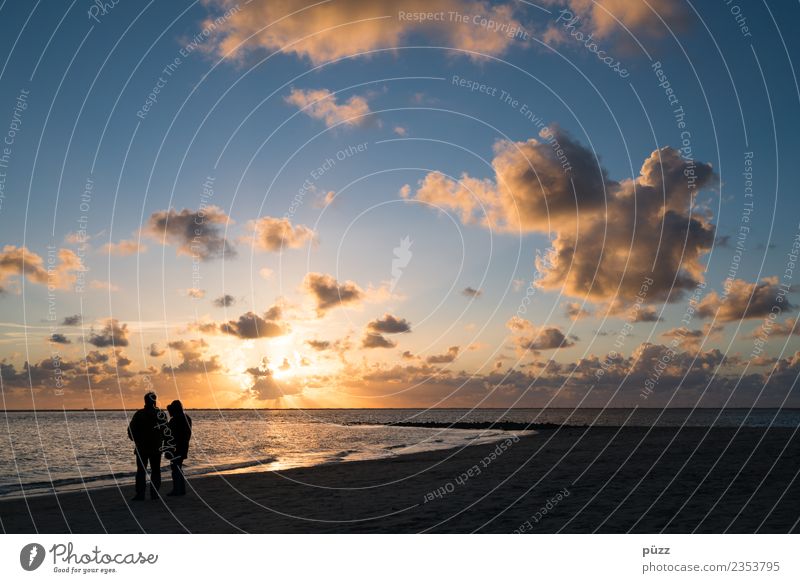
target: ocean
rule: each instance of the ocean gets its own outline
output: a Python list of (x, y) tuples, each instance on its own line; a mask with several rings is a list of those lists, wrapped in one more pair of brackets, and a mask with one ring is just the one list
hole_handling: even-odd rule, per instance
[[(276, 470), (350, 461), (387, 458), (423, 451), (455, 448), (502, 440), (514, 433), (491, 428), (469, 429), (393, 426), (386, 424), (401, 422), (424, 423), (506, 422), (569, 425), (699, 427), (800, 427), (800, 409), (744, 409), (605, 409), (479, 409), (475, 410), (443, 409), (423, 410), (401, 409), (345, 409), (341, 410), (202, 410), (188, 411), (194, 422), (194, 433), (185, 470), (188, 475)], [(2, 414), (3, 445), (0, 449), (0, 498), (40, 494), (117, 484), (131, 484), (134, 474), (133, 447), (126, 434), (127, 424), (132, 411), (78, 411), (10, 412)]]

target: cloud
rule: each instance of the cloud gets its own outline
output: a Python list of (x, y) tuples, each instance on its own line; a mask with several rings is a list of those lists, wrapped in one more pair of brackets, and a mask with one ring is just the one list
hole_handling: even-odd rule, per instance
[(136, 374), (130, 370), (132, 362), (120, 349), (108, 352), (90, 351), (84, 359), (73, 361), (65, 358), (47, 357), (36, 363), (25, 362), (21, 370), (17, 370), (16, 366), (0, 360), (0, 370), (4, 383), (14, 387), (26, 387), (34, 389), (58, 389), (65, 392), (77, 393), (79, 397), (85, 398), (85, 393), (90, 389), (100, 391), (111, 386), (102, 387), (101, 383), (113, 383), (118, 386), (121, 379), (132, 377)]
[(321, 351), (328, 350), (331, 346), (331, 342), (329, 341), (318, 340), (312, 339), (305, 342), (313, 349), (317, 351)]
[(82, 318), (80, 314), (77, 314), (65, 317), (62, 321), (62, 326), (77, 326), (81, 324)]
[(109, 281), (101, 280), (91, 280), (89, 283), (89, 288), (97, 290), (102, 290), (114, 292), (118, 292), (120, 288)]
[(149, 218), (143, 232), (164, 244), (171, 244), (176, 246), (178, 255), (197, 257), (201, 260), (206, 261), (224, 256), (229, 257), (235, 256), (236, 251), (223, 236), (220, 226), (233, 222), (219, 207), (211, 205), (196, 211), (184, 209), (179, 212), (172, 209), (155, 212)]
[(397, 343), (386, 338), (383, 334), (394, 334), (407, 333), (411, 331), (411, 324), (405, 319), (397, 317), (388, 313), (386, 313), (381, 317), (371, 321), (367, 324), (362, 343), (362, 348), (391, 348), (396, 347)]
[[(437, 172), (430, 173), (423, 179), (416, 193), (416, 199), (457, 211), (465, 224), (480, 224), (487, 227), (512, 233), (523, 231), (547, 232), (553, 228), (552, 223), (575, 223), (577, 213), (595, 212), (602, 210), (608, 189), (617, 185), (607, 178), (605, 170), (600, 167), (594, 154), (561, 130), (543, 128), (538, 138), (532, 138), (524, 142), (496, 141), (492, 164), (494, 179), (477, 179), (464, 174), (458, 182)], [(565, 172), (565, 163), (572, 172)]]
[(365, 98), (354, 95), (341, 104), (337, 103), (336, 96), (326, 89), (320, 89), (304, 91), (299, 89), (293, 89), (289, 96), (285, 97), (286, 102), (299, 108), (305, 114), (315, 119), (323, 120), (328, 128), (341, 124), (354, 126), (363, 125), (369, 120), (370, 108)]
[(120, 325), (117, 319), (110, 318), (106, 320), (99, 333), (91, 332), (88, 342), (97, 347), (106, 347), (110, 346), (121, 347), (128, 346), (129, 342), (128, 337), (128, 329), (127, 324)]
[(190, 288), (185, 290), (185, 294), (189, 297), (195, 299), (200, 299), (204, 297), (206, 292), (202, 289), (196, 288)]
[(282, 324), (276, 321), (275, 314), (265, 313), (263, 317), (251, 311), (248, 311), (236, 320), (232, 320), (219, 325), (220, 332), (227, 334), (236, 336), (243, 339), (251, 339), (281, 336), (287, 334), (287, 328)]
[(119, 256), (128, 256), (140, 253), (143, 253), (147, 251), (147, 247), (136, 240), (129, 239), (127, 240), (121, 240), (117, 243), (110, 242), (104, 245), (101, 249), (102, 252), (110, 255)]
[(592, 315), (592, 311), (585, 308), (580, 303), (574, 302), (568, 302), (564, 304), (564, 313), (570, 320), (575, 321)]
[(48, 257), (46, 266), (43, 257), (25, 248), (12, 245), (5, 245), (0, 253), (0, 290), (11, 276), (24, 276), (29, 282), (42, 285), (51, 286), (57, 289), (68, 289), (76, 280), (75, 272), (84, 270), (80, 259), (72, 250), (62, 248)]
[[(493, 55), (501, 55), (515, 42), (513, 35), (469, 22), (414, 21), (405, 16), (414, 13), (428, 13), (434, 10), (445, 13), (458, 12), (464, 15), (477, 16), (511, 27), (523, 28), (515, 16), (513, 3), (499, 4), (476, 0), (440, 0), (433, 6), (427, 0), (344, 0), (312, 6), (303, 0), (253, 0), (214, 29), (213, 40), (220, 55), (232, 54), (239, 57), (255, 49), (284, 52), (307, 58), (315, 64), (373, 50), (401, 46), (411, 36), (422, 35), (435, 46), (446, 46)], [(236, 0), (208, 0), (213, 5), (225, 9), (238, 5)]]
[(53, 333), (50, 337), (49, 341), (53, 343), (62, 344), (70, 344), (71, 342), (64, 334), (58, 333)]
[(461, 292), (464, 296), (472, 298), (478, 298), (482, 296), (483, 292), (470, 286), (468, 286)]
[(700, 318), (712, 317), (716, 314), (717, 319), (722, 322), (728, 322), (765, 317), (775, 310), (779, 313), (783, 311), (793, 310), (796, 306), (789, 302), (784, 290), (779, 287), (777, 277), (764, 278), (759, 282), (751, 283), (740, 279), (726, 280), (726, 288), (722, 295), (713, 290), (703, 298), (698, 305), (697, 313)]
[(688, 329), (684, 327), (673, 328), (662, 333), (661, 336), (665, 338), (670, 339), (672, 344), (688, 351), (699, 350), (702, 344), (713, 338), (718, 338), (721, 331), (725, 328), (721, 325), (712, 325), (708, 323), (701, 329)]
[(298, 249), (315, 239), (315, 232), (310, 228), (303, 225), (292, 226), (288, 218), (280, 219), (266, 216), (248, 223), (248, 228), (253, 232), (252, 236), (243, 237), (240, 241), (252, 243), (256, 250), (276, 252), (285, 249)]
[(547, 326), (538, 327), (529, 321), (521, 318), (518, 316), (513, 316), (507, 323), (507, 327), (511, 330), (514, 335), (513, 339), (516, 346), (523, 351), (537, 351), (561, 348), (566, 348), (574, 346), (577, 337), (571, 335), (568, 337), (559, 329), (555, 327)]
[(337, 307), (360, 303), (365, 297), (365, 292), (355, 283), (351, 281), (346, 281), (340, 284), (332, 275), (311, 272), (307, 274), (303, 283), (304, 289), (314, 299), (318, 316), (322, 316), (330, 310)]
[(645, 37), (660, 38), (668, 35), (670, 30), (677, 32), (684, 30), (691, 21), (691, 12), (684, 4), (670, 0), (650, 0), (646, 2), (637, 0), (544, 0), (544, 4), (567, 8), (572, 14), (561, 15), (562, 21), (552, 27), (556, 30), (566, 20), (578, 16), (575, 26), (587, 36), (591, 34), (598, 39), (613, 37), (621, 37), (622, 46), (628, 46), (632, 41), (628, 36), (627, 29), (641, 41)]
[(392, 348), (396, 347), (397, 343), (386, 338), (382, 334), (366, 332), (362, 340), (362, 347), (367, 349), (374, 348)]
[(797, 318), (788, 318), (783, 322), (779, 322), (773, 325), (769, 332), (771, 335), (787, 337), (797, 333)]
[(148, 354), (152, 357), (156, 358), (164, 355), (166, 351), (156, 343), (151, 343), (149, 346), (149, 350)]
[(229, 307), (235, 304), (236, 300), (234, 297), (228, 294), (224, 294), (224, 295), (217, 298), (213, 300), (214, 306), (222, 308), (225, 307)]
[(535, 285), (546, 290), (561, 290), (564, 294), (597, 303), (640, 302), (643, 285), (647, 281), (645, 302), (676, 301), (688, 290), (694, 289), (703, 279), (704, 267), (699, 259), (712, 247), (715, 231), (707, 212), (702, 213), (695, 207), (694, 197), (700, 189), (709, 185), (714, 176), (711, 165), (683, 158), (677, 150), (667, 147), (654, 151), (644, 162), (637, 177), (617, 182), (610, 179), (592, 152), (557, 128), (551, 132), (546, 128), (540, 132), (540, 138), (521, 142), (500, 141), (495, 146), (494, 179), (477, 179), (464, 174), (457, 182), (437, 172), (429, 173), (419, 184), (414, 198), (454, 211), (464, 222), (511, 233), (537, 232), (554, 235), (551, 250), (534, 261), (540, 276)]
[(395, 334), (402, 333), (407, 333), (411, 331), (411, 325), (405, 318), (398, 318), (386, 312), (382, 317), (369, 322), (367, 327), (370, 332), (379, 333)]
[(176, 351), (180, 354), (182, 362), (178, 366), (162, 365), (162, 372), (175, 374), (184, 373), (202, 373), (218, 371), (222, 368), (217, 355), (212, 355), (209, 359), (204, 359), (208, 346), (205, 340), (201, 339), (192, 339), (186, 340), (182, 339), (168, 343), (169, 348)]
[(336, 192), (330, 189), (328, 192), (322, 193), (317, 194), (313, 206), (316, 208), (325, 208), (334, 202), (336, 198)]
[[(296, 384), (288, 383), (280, 383), (273, 377), (273, 371), (268, 367), (268, 360), (265, 356), (262, 360), (261, 366), (249, 368), (245, 371), (252, 377), (253, 383), (249, 390), (252, 396), (258, 400), (274, 400), (279, 399), (285, 396), (298, 394), (302, 393), (303, 387)], [(289, 368), (289, 362), (285, 358), (282, 367), (286, 366), (284, 370)]]
[(454, 361), (459, 354), (460, 350), (460, 346), (450, 346), (445, 354), (433, 355), (426, 358), (426, 362), (429, 364), (439, 364), (450, 363)]

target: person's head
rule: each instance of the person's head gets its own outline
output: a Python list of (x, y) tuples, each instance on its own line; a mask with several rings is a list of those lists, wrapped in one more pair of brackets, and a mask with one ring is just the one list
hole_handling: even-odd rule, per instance
[(144, 398), (144, 402), (145, 408), (155, 408), (156, 406), (157, 396), (155, 392), (150, 391), (145, 394)]
[(182, 415), (184, 413), (183, 406), (180, 400), (173, 400), (167, 407), (169, 414), (174, 417)]

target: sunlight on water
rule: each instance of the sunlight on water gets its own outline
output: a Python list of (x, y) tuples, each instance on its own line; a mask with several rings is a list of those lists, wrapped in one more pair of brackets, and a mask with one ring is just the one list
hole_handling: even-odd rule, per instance
[[(416, 427), (393, 427), (384, 424), (400, 421), (427, 422), (488, 422), (499, 421), (549, 423), (578, 426), (591, 425), (615, 426), (624, 425), (763, 427), (771, 426), (796, 427), (800, 424), (800, 410), (756, 410), (748, 415), (747, 410), (624, 410), (569, 409), (463, 410), (372, 410), (263, 410), (191, 411), (195, 430), (185, 471), (190, 475), (218, 472), (246, 472), (284, 469), (338, 462), (388, 458), (405, 454), (492, 442), (507, 437), (511, 433), (493, 429), (451, 429)], [(126, 436), (127, 419), (124, 411), (74, 412), (10, 412), (5, 415), (4, 447), (0, 448), (0, 496), (18, 495), (23, 484), (27, 493), (41, 493), (54, 487), (59, 490), (74, 489), (84, 483), (91, 486), (130, 482), (133, 476), (133, 446)]]

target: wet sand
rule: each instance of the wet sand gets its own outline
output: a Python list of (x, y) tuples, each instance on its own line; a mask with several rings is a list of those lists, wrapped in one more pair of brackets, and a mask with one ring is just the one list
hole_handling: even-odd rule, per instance
[[(4, 532), (79, 533), (118, 532), (191, 533), (468, 532), (510, 533), (517, 531), (539, 533), (704, 532), (798, 532), (800, 515), (800, 435), (789, 429), (730, 429), (563, 428), (542, 430), (499, 449), (494, 444), (410, 455), (384, 460), (344, 463), (274, 472), (207, 476), (190, 479), (189, 494), (182, 498), (164, 498), (160, 501), (130, 502), (132, 487), (108, 488), (0, 502), (0, 518)], [(167, 479), (161, 493), (171, 489)]]

